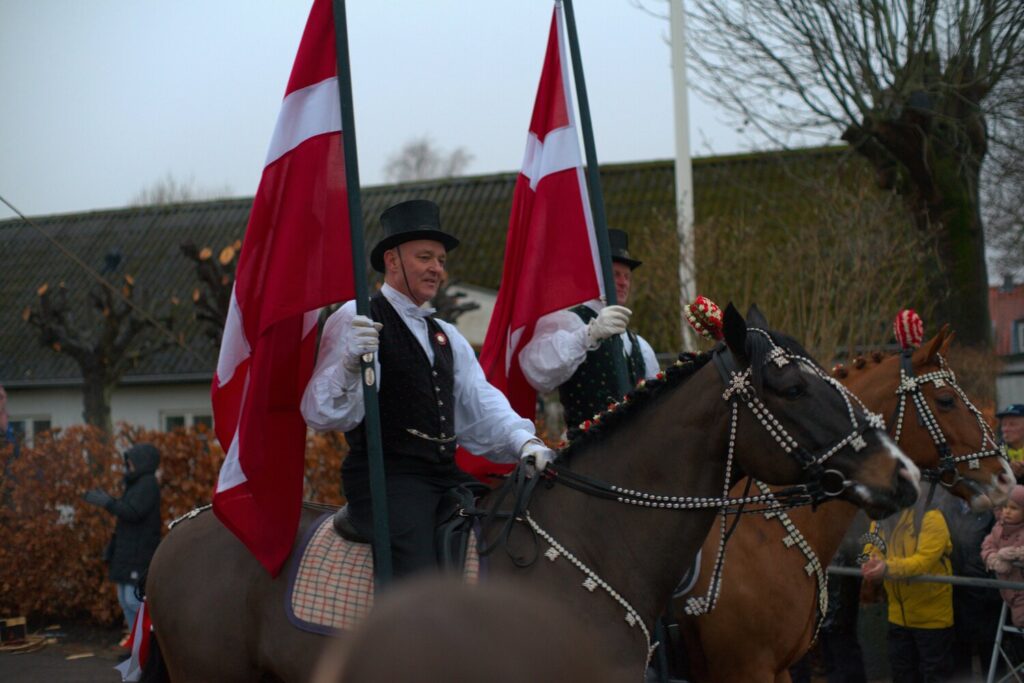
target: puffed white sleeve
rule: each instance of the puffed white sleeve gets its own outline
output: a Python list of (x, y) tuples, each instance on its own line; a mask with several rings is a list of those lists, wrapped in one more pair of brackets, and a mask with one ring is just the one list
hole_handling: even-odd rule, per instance
[[(359, 373), (347, 370), (343, 363), (344, 340), (355, 312), (355, 303), (350, 300), (327, 319), (322, 334), (315, 368), (303, 395), (300, 408), (307, 425), (318, 431), (338, 430), (348, 431), (354, 428), (364, 419), (363, 393)], [(376, 377), (380, 377), (378, 362)]]
[(660, 370), (659, 364), (655, 353), (653, 349), (647, 341), (638, 335), (637, 336), (645, 366), (645, 379), (652, 379)]
[(571, 311), (563, 310), (546, 315), (539, 319), (536, 325), (533, 337), (519, 354), (520, 366), (527, 381), (538, 391), (544, 393), (552, 391), (567, 381), (585, 360), (588, 350), (589, 341), (587, 333), (587, 326), (580, 317)]
[(452, 344), (454, 368), (454, 411), (455, 431), (459, 445), (476, 454), (497, 462), (515, 462), (523, 444), (535, 438), (536, 431), (533, 421), (519, 416), (511, 407), (505, 395), (488, 382), (472, 348), (466, 339), (452, 325), (438, 320)]

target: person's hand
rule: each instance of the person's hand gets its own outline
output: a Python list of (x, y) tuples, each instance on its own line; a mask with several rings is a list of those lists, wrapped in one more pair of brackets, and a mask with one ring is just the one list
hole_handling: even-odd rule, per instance
[(532, 440), (525, 443), (520, 450), (520, 458), (526, 468), (528, 478), (539, 472), (543, 471), (550, 462), (555, 459), (556, 453), (539, 441)]
[(616, 305), (612, 305), (602, 308), (597, 317), (590, 321), (587, 327), (587, 335), (591, 346), (595, 346), (605, 339), (620, 334), (626, 330), (632, 313), (630, 309)]
[(875, 557), (870, 559), (861, 566), (861, 573), (864, 579), (871, 581), (879, 581), (883, 579), (887, 569), (885, 561), (880, 558)]
[(1007, 574), (1012, 570), (1012, 565), (1007, 561), (999, 557), (998, 553), (994, 553), (986, 560), (986, 567), (997, 574)]
[(86, 503), (104, 508), (114, 499), (109, 494), (102, 489), (97, 488), (86, 492), (83, 497)]
[(361, 357), (365, 354), (376, 353), (379, 347), (379, 331), (382, 327), (381, 323), (375, 322), (365, 315), (355, 315), (352, 320), (346, 337), (343, 361), (345, 368), (351, 371), (357, 371), (360, 366)]

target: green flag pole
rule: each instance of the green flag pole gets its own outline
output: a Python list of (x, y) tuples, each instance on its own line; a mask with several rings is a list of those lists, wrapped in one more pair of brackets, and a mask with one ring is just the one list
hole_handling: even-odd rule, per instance
[[(336, 35), (336, 50), (342, 125), (342, 132), (351, 239), (353, 270), (356, 293), (356, 309), (358, 314), (369, 316), (369, 302), (355, 132), (354, 114), (347, 34), (347, 24), (344, 0), (332, 0)], [(365, 412), (364, 423), (368, 453), (374, 533), (374, 567), (376, 586), (380, 588), (389, 582), (392, 576), (392, 564), (386, 490), (381, 439), (380, 417), (373, 354), (366, 354), (361, 359)]]
[[(603, 276), (603, 281), (607, 304), (615, 305), (617, 300), (607, 227), (599, 169), (581, 58), (572, 0), (561, 0), (564, 4), (567, 33), (568, 37), (586, 158), (590, 201)], [(617, 334), (607, 341), (612, 344), (615, 372), (620, 395), (627, 393), (631, 388), (628, 378), (622, 344)]]

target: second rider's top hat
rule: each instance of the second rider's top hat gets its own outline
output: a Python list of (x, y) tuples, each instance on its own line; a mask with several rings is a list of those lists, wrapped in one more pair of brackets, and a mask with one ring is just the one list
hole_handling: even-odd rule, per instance
[(380, 217), (384, 236), (372, 249), (370, 259), (372, 267), (377, 271), (383, 273), (385, 269), (383, 257), (384, 252), (403, 243), (415, 240), (426, 239), (441, 242), (449, 252), (459, 246), (459, 239), (441, 230), (439, 208), (433, 201), (417, 199), (398, 203), (385, 210)]
[(642, 261), (631, 258), (628, 249), (628, 234), (621, 229), (609, 228), (608, 233), (610, 247), (611, 261), (624, 263), (632, 270), (642, 265)]

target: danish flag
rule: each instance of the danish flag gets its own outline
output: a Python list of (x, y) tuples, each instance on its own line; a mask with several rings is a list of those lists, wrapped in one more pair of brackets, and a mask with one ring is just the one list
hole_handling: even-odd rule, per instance
[(212, 388), (212, 400), (216, 435), (226, 452), (213, 501), (216, 515), (249, 549), (272, 576), (278, 573), (289, 553), (298, 527), (302, 495), (306, 425), (298, 407), (314, 365), (318, 309), (330, 303), (354, 298), (354, 289), (333, 15), (331, 0), (315, 0), (297, 53), (246, 230)]
[[(531, 339), (537, 319), (547, 314), (603, 295), (602, 278), (596, 237), (589, 203), (570, 88), (562, 5), (556, 2), (551, 22), (546, 53), (532, 116), (522, 168), (515, 185), (501, 284), (479, 361), (489, 381), (507, 396), (514, 411), (531, 420), (535, 414), (536, 392), (527, 382), (518, 363), (518, 354)], [(480, 476), (509, 469), (459, 450), (456, 460), (465, 471)]]

